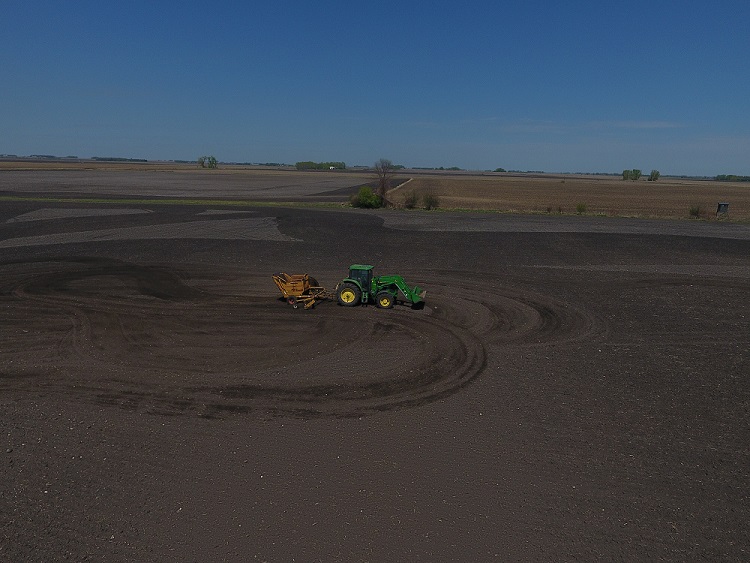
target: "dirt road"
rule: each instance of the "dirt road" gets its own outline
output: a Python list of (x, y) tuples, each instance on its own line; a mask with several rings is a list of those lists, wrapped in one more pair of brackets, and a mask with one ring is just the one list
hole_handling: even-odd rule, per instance
[[(218, 205), (113, 205), (5, 200), (0, 209), (0, 451), (0, 560), (192, 561), (719, 560), (748, 559), (750, 394), (750, 230), (744, 226), (668, 223), (564, 218), (223, 207)], [(310, 311), (294, 310), (279, 299), (272, 272), (308, 273), (332, 287), (354, 262), (374, 263), (378, 273), (397, 273), (428, 290), (425, 309), (344, 308), (325, 302)]]

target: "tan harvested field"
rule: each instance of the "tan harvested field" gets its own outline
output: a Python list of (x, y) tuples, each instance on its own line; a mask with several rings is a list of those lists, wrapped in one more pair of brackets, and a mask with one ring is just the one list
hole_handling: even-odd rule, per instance
[(671, 218), (690, 218), (690, 207), (700, 206), (703, 219), (714, 219), (718, 202), (728, 202), (731, 220), (750, 220), (750, 184), (678, 178), (663, 178), (654, 183), (644, 180), (633, 182), (610, 176), (538, 175), (437, 176), (417, 176), (392, 194), (392, 199), (401, 204), (411, 192), (420, 197), (427, 193), (438, 196), (441, 207), (528, 213), (576, 213), (578, 204), (586, 204), (586, 213), (613, 216)]

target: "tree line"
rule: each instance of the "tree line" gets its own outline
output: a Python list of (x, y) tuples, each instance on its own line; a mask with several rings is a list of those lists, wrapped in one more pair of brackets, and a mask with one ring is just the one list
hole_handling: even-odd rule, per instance
[(295, 164), (296, 170), (323, 170), (338, 169), (342, 170), (347, 168), (344, 162), (322, 162), (304, 161), (300, 161)]
[[(625, 169), (622, 173), (622, 179), (625, 180), (637, 181), (643, 176), (641, 169)], [(657, 169), (652, 170), (647, 179), (649, 181), (657, 181), (660, 177), (660, 173)]]
[(95, 161), (118, 162), (148, 162), (148, 159), (127, 158), (121, 157), (100, 157), (94, 156), (90, 159)]
[(729, 175), (721, 174), (723, 175), (718, 175), (714, 178), (718, 181), (723, 181), (744, 182), (750, 182), (750, 176)]

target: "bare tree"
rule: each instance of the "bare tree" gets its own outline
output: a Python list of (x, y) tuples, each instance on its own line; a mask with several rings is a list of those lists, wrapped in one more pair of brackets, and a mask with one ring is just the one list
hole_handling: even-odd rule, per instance
[(380, 197), (384, 205), (387, 203), (386, 194), (390, 187), (390, 182), (394, 174), (395, 167), (390, 160), (381, 158), (373, 165), (378, 178), (378, 185), (376, 194)]

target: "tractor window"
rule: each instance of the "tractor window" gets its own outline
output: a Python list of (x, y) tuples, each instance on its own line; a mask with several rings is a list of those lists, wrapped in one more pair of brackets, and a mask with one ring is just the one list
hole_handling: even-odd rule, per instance
[(371, 273), (369, 270), (350, 270), (350, 278), (354, 279), (360, 282), (364, 290), (369, 290)]

